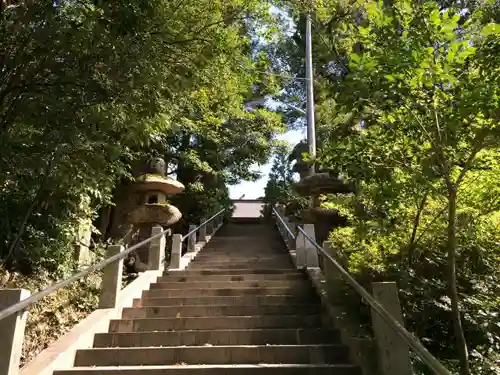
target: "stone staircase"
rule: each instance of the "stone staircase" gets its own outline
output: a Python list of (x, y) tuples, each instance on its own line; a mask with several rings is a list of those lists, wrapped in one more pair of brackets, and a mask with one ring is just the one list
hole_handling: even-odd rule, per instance
[(142, 298), (134, 301), (134, 307), (123, 309), (122, 319), (110, 322), (109, 333), (96, 334), (93, 348), (77, 351), (74, 369), (57, 371), (56, 375), (124, 374), (131, 375), (319, 375), (361, 375), (360, 370), (349, 362), (348, 348), (340, 343), (339, 332), (322, 327), (321, 306), (318, 297), (304, 274), (294, 268), (277, 231), (272, 225), (255, 223), (232, 223), (221, 228), (185, 271), (166, 273), (143, 294)]

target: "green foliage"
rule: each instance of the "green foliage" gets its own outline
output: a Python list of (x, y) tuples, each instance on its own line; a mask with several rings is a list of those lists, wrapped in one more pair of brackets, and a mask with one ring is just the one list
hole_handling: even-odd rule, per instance
[(278, 144), (275, 149), (273, 161), (269, 175), (267, 184), (265, 188), (265, 200), (270, 204), (283, 203), (287, 203), (295, 196), (292, 189), (293, 179), (293, 175), (289, 166), (289, 156), (292, 150), (289, 145), (285, 143)]
[(274, 150), (274, 156), (265, 191), (264, 202), (266, 203), (265, 214), (269, 213), (270, 207), (279, 204), (285, 205), (287, 214), (292, 215), (296, 213), (305, 205), (308, 205), (304, 198), (300, 197), (293, 189), (293, 185), (295, 181), (293, 177), (293, 172), (291, 171), (289, 157), (292, 151), (292, 149), (288, 143), (278, 143)]
[[(332, 0), (320, 3), (314, 20), (315, 82), (319, 165), (341, 172), (346, 178), (356, 181), (357, 191), (354, 197), (344, 198), (329, 196), (323, 198), (322, 206), (339, 209), (350, 217), (350, 228), (336, 228), (330, 236), (353, 273), (368, 287), (370, 280), (396, 280), (401, 289), (407, 323), (437, 356), (462, 374), (479, 373), (489, 374), (499, 370), (497, 365), (500, 339), (498, 287), (500, 279), (499, 227), (500, 198), (498, 183), (500, 152), (499, 27), (495, 17), (496, 3), (473, 5), (466, 16), (460, 16), (459, 9), (447, 8), (434, 1), (415, 2), (403, 0), (389, 2)], [(295, 40), (302, 50), (303, 31), (300, 17)], [(293, 65), (302, 59), (302, 52), (298, 52), (290, 57)], [(467, 348), (471, 356), (470, 369), (467, 361)]]
[(248, 169), (255, 162), (262, 163), (269, 157), (273, 132), (280, 128), (280, 118), (264, 110), (246, 111), (245, 102), (265, 92), (272, 92), (278, 88), (256, 69), (266, 66), (265, 53), (254, 54), (252, 40), (256, 30), (274, 22), (266, 3), (236, 0), (227, 2), (159, 0), (106, 2), (85, 0), (70, 2), (35, 1), (3, 4), (0, 10), (0, 49), (5, 52), (0, 61), (2, 76), (0, 86), (0, 256), (9, 268), (16, 268), (27, 274), (42, 266), (59, 275), (71, 265), (76, 235), (82, 220), (95, 219), (100, 207), (113, 204), (116, 187), (125, 185), (130, 177), (132, 163), (153, 154), (166, 157), (173, 174), (187, 186), (186, 194), (178, 198), (188, 220), (197, 221), (211, 211), (220, 199), (228, 203), (227, 184), (258, 177)]

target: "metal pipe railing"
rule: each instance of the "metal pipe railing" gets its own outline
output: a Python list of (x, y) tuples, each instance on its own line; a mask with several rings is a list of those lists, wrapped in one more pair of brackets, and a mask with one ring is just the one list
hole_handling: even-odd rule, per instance
[(293, 233), (288, 226), (284, 221), (284, 220), (277, 212), (273, 206), (273, 212), (275, 212), (277, 217), (281, 223), (292, 239), (296, 240), (296, 235), (294, 234)]
[(194, 233), (196, 232), (202, 227), (214, 219), (219, 215), (225, 211), (226, 210), (225, 208), (221, 210), (208, 219), (203, 222), (195, 228), (190, 231), (185, 235), (182, 237), (181, 242), (182, 242)]
[[(124, 250), (124, 251), (110, 257), (100, 262), (88, 267), (66, 279), (55, 283), (43, 290), (38, 292), (27, 298), (1, 311), (0, 312), (0, 320), (4, 319), (9, 316), (25, 309), (31, 305), (37, 302), (46, 296), (76, 281), (117, 261), (124, 258), (132, 252), (149, 243), (155, 239), (171, 231), (172, 229), (168, 228)], [(183, 240), (188, 237), (202, 226), (209, 222), (226, 210), (223, 209), (204, 222), (184, 236), (183, 235)]]
[[(361, 296), (373, 309), (391, 328), (395, 332), (409, 345), (422, 361), (425, 364), (437, 375), (452, 375), (452, 373), (437, 360), (420, 342), (417, 338), (403, 327), (377, 300), (360, 284), (329, 254), (320, 246), (298, 225), (298, 229), (318, 251), (332, 263), (348, 284), (356, 290)], [(273, 211), (280, 220), (282, 224), (286, 225), (275, 208), (273, 206)]]
[(48, 295), (88, 275), (93, 272), (98, 271), (118, 260), (122, 259), (135, 250), (147, 244), (169, 231), (171, 230), (168, 228), (147, 239), (140, 242), (128, 248), (123, 251), (100, 262), (88, 267), (66, 279), (55, 283), (43, 290), (38, 292), (27, 298), (1, 311), (0, 312), (0, 320), (1, 320), (13, 314), (23, 310)]

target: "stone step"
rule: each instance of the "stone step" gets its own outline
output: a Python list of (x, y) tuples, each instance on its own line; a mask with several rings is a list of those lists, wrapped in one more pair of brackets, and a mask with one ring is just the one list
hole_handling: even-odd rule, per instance
[(314, 294), (307, 294), (303, 296), (293, 295), (289, 295), (277, 296), (279, 295), (263, 296), (259, 295), (255, 296), (216, 296), (182, 297), (145, 298), (133, 300), (133, 307), (160, 306), (176, 306), (209, 305), (254, 305), (259, 306), (263, 305), (286, 304), (300, 304), (319, 303), (319, 297)]
[(211, 240), (210, 245), (212, 246), (205, 247), (200, 254), (242, 254), (245, 256), (261, 256), (269, 254), (288, 254), (282, 245), (283, 244), (274, 244), (270, 245), (268, 240), (260, 241), (255, 241), (252, 237), (238, 240), (225, 240), (221, 241), (216, 239)]
[(188, 266), (188, 270), (207, 269), (225, 269), (252, 270), (258, 268), (278, 268), (276, 269), (284, 268), (292, 264), (291, 261), (271, 262), (258, 262), (252, 263), (248, 262), (240, 263), (231, 262), (221, 263), (210, 263), (198, 262), (194, 261)]
[(230, 255), (239, 254), (244, 254), (244, 256), (254, 256), (252, 257), (262, 256), (266, 254), (288, 254), (282, 245), (283, 244), (269, 244), (269, 240), (257, 241), (251, 238), (247, 238), (236, 240), (222, 240), (212, 239), (210, 242), (210, 246), (205, 247), (200, 254), (232, 254)]
[(325, 344), (340, 343), (340, 333), (335, 330), (329, 330), (321, 328), (268, 328), (266, 329), (214, 330), (202, 330), (143, 332), (121, 333), (99, 333), (95, 335), (94, 342), (94, 347), (143, 347), (166, 346), (202, 346), (207, 344), (214, 345), (258, 345), (275, 344), (292, 345)]
[(295, 270), (292, 268), (279, 269), (275, 268), (269, 269), (247, 269), (243, 270), (239, 269), (205, 269), (178, 271), (165, 271), (163, 275), (166, 276), (171, 275), (188, 277), (190, 276), (194, 276), (225, 275), (236, 276), (247, 275), (282, 275), (299, 274), (299, 271)]
[(250, 288), (229, 288), (183, 289), (156, 289), (143, 291), (142, 296), (144, 298), (182, 297), (196, 297), (201, 296), (205, 297), (214, 296), (238, 296), (261, 295), (267, 296), (276, 295), (290, 295), (302, 297), (315, 292), (312, 286), (303, 284), (297, 286)]
[(324, 345), (275, 345), (253, 346), (195, 346), (135, 348), (98, 348), (78, 350), (75, 357), (75, 366), (96, 366), (173, 365), (183, 363), (192, 365), (197, 364), (238, 364), (281, 363), (307, 364), (314, 363), (320, 364), (349, 363), (349, 354), (346, 346), (333, 344)]
[[(275, 249), (263, 246), (257, 244), (249, 245), (244, 242), (234, 243), (224, 245), (217, 248), (208, 249), (204, 249), (196, 255), (199, 257), (229, 257), (252, 258), (266, 258), (278, 256), (289, 256), (289, 252), (282, 247), (278, 247)], [(252, 241), (250, 238), (248, 241)]]
[(297, 272), (282, 274), (248, 274), (226, 275), (221, 274), (219, 275), (208, 275), (194, 274), (186, 275), (186, 272), (179, 271), (177, 275), (173, 272), (167, 275), (162, 276), (157, 279), (157, 282), (176, 282), (180, 283), (187, 282), (217, 282), (240, 281), (272, 281), (307, 280), (307, 276), (303, 273)]
[(322, 322), (321, 315), (289, 315), (237, 316), (213, 317), (194, 317), (129, 319), (111, 320), (109, 326), (109, 332), (146, 332), (155, 331), (184, 330), (188, 329), (192, 330), (223, 329), (253, 329), (276, 328), (313, 328), (320, 327)]
[(216, 255), (212, 254), (206, 254), (202, 252), (195, 257), (195, 261), (220, 262), (232, 261), (239, 262), (249, 262), (262, 261), (281, 260), (288, 261), (291, 257), (287, 254), (271, 254), (255, 256), (255, 255), (248, 257), (241, 256), (240, 254), (220, 254)]
[[(196, 257), (190, 265), (199, 264), (204, 264), (209, 269), (211, 268), (218, 269), (223, 266), (229, 269), (231, 265), (242, 265), (253, 264), (255, 269), (260, 268), (292, 268), (291, 263), (290, 257), (270, 258), (263, 258), (255, 259), (239, 257), (211, 257), (201, 258)], [(271, 267), (267, 265), (277, 265), (277, 267)]]
[(60, 370), (54, 371), (54, 375), (362, 375), (361, 370), (357, 367), (345, 364), (306, 364), (302, 365), (298, 364), (258, 364), (256, 365), (244, 364), (238, 365), (185, 365), (163, 366), (116, 366), (102, 367), (78, 367), (67, 370)]
[(236, 253), (254, 253), (276, 251), (284, 251), (283, 247), (279, 247), (279, 243), (273, 239), (267, 238), (256, 238), (252, 236), (243, 236), (241, 237), (216, 237), (210, 239), (210, 245), (203, 249), (203, 251), (212, 252), (230, 251)]
[(205, 254), (201, 255), (201, 253), (194, 258), (196, 262), (202, 261), (203, 262), (221, 262), (234, 261), (245, 262), (268, 261), (289, 261), (291, 257), (287, 254), (277, 253), (261, 254), (257, 257), (255, 253), (253, 254)]
[(122, 318), (126, 319), (141, 318), (171, 317), (196, 317), (219, 316), (243, 316), (266, 315), (294, 315), (317, 314), (321, 313), (321, 304), (303, 304), (295, 305), (291, 304), (289, 305), (272, 305), (262, 306), (248, 305), (226, 306), (222, 305), (196, 306), (173, 306), (169, 307), (161, 306), (156, 306), (136, 308), (124, 308), (122, 314)]
[(255, 280), (245, 281), (241, 280), (229, 281), (210, 281), (202, 280), (178, 282), (169, 282), (167, 281), (154, 283), (150, 284), (150, 290), (163, 289), (195, 289), (199, 288), (210, 289), (221, 289), (234, 287), (239, 288), (250, 288), (273, 287), (299, 287), (302, 285), (310, 285), (306, 280), (294, 279), (289, 279), (287, 280)]

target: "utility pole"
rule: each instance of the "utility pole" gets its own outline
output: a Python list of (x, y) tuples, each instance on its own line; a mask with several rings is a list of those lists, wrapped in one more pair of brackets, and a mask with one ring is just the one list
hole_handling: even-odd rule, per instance
[[(316, 146), (315, 123), (314, 103), (313, 80), (312, 53), (312, 22), (311, 13), (309, 12), (306, 16), (306, 51), (305, 55), (306, 71), (306, 86), (307, 100), (306, 104), (307, 120), (307, 138), (309, 149), (309, 157), (313, 159), (316, 157)], [(309, 175), (315, 175), (315, 168), (314, 164), (311, 164), (309, 170)]]

